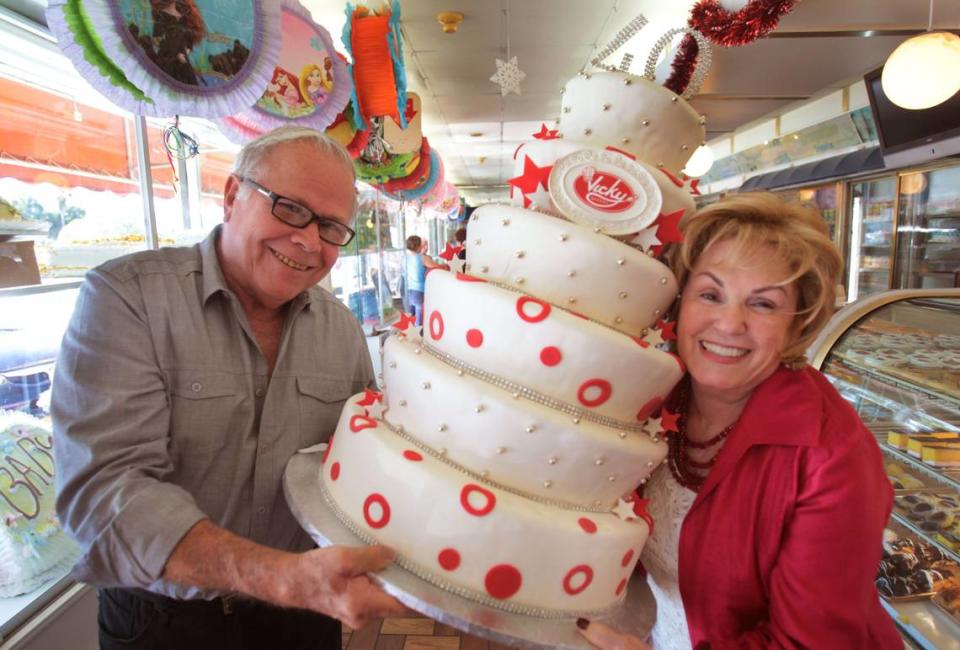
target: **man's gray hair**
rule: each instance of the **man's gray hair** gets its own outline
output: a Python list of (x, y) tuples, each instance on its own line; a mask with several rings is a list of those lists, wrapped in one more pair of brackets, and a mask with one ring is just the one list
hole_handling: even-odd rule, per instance
[[(235, 159), (233, 173), (241, 177), (259, 180), (259, 166), (268, 153), (278, 146), (288, 143), (305, 141), (314, 143), (320, 153), (328, 156), (335, 161), (343, 164), (350, 171), (352, 182), (356, 183), (356, 173), (351, 156), (343, 146), (322, 132), (311, 128), (295, 126), (284, 126), (270, 131), (249, 142), (243, 146)], [(356, 214), (357, 200), (355, 196), (352, 215)]]

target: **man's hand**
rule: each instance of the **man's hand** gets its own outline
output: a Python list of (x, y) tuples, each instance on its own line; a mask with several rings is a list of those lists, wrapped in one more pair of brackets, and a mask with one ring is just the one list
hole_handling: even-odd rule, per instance
[(598, 622), (591, 622), (584, 619), (578, 619), (577, 625), (582, 635), (593, 645), (604, 650), (650, 650), (650, 646), (635, 636), (620, 633), (606, 625)]
[(395, 552), (383, 546), (354, 548), (337, 546), (300, 553), (292, 553), (262, 546), (218, 527), (204, 519), (189, 530), (166, 562), (163, 578), (172, 582), (212, 590), (238, 592), (279, 606), (306, 609), (322, 613), (339, 619), (356, 630), (374, 618), (407, 613), (406, 608), (379, 588), (364, 574), (382, 569), (392, 561)]
[(276, 597), (272, 600), (279, 605), (319, 611), (342, 621), (355, 630), (375, 619), (409, 612), (406, 608), (372, 582), (366, 573), (381, 570), (391, 562), (394, 556), (393, 551), (383, 546), (359, 547), (335, 547), (318, 549), (291, 556), (291, 561), (275, 580)]

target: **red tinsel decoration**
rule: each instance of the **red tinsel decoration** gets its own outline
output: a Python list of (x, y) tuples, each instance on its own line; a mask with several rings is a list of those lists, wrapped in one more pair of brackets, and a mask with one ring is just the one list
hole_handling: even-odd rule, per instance
[(699, 45), (690, 34), (686, 34), (683, 38), (671, 65), (671, 75), (664, 84), (666, 88), (679, 95), (683, 94), (691, 80), (699, 53)]
[[(710, 42), (723, 47), (741, 46), (752, 42), (766, 35), (777, 27), (780, 19), (794, 8), (797, 0), (753, 0), (737, 12), (730, 12), (723, 8), (717, 0), (701, 0), (692, 9), (688, 25), (702, 33)], [(683, 39), (671, 67), (671, 75), (664, 85), (673, 92), (680, 94), (685, 91), (690, 82), (699, 52), (699, 47), (695, 39), (688, 34)]]
[(730, 12), (725, 9), (715, 0), (701, 0), (693, 8), (688, 22), (689, 26), (701, 32), (708, 40), (717, 45), (725, 47), (741, 46), (752, 42), (764, 36), (777, 27), (780, 18), (790, 12), (796, 4), (796, 0), (752, 0), (738, 12)]

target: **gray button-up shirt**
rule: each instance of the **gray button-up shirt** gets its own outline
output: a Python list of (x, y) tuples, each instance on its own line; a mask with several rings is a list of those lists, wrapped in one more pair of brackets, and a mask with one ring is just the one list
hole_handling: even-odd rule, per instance
[(361, 329), (349, 311), (325, 290), (313, 287), (288, 305), (277, 362), (272, 377), (240, 304), (225, 283), (214, 246), (219, 227), (195, 247), (147, 251), (108, 262), (87, 275), (62, 344), (55, 375), (52, 400), (57, 490), (57, 511), (63, 525), (85, 550), (73, 573), (78, 579), (102, 586), (140, 587), (178, 598), (212, 597), (218, 594), (182, 587), (159, 580), (167, 559), (185, 533), (203, 517), (248, 539), (276, 548), (298, 551), (313, 546), (285, 504), (281, 478), (288, 459), (299, 449), (327, 440), (334, 431), (344, 400), (374, 383), (372, 366)]

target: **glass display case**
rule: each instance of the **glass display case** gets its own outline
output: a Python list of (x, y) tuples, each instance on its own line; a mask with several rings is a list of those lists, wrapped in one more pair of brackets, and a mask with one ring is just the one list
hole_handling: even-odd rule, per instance
[(920, 648), (960, 648), (960, 289), (891, 291), (859, 301), (840, 310), (810, 349), (811, 364), (820, 369), (854, 408), (877, 438), (895, 495), (895, 506), (884, 538), (884, 559), (876, 580), (885, 604), (906, 638)]
[(847, 293), (850, 301), (886, 291), (890, 288), (897, 192), (897, 177), (892, 176), (852, 183), (849, 186), (849, 254), (847, 262)]
[(843, 250), (841, 215), (842, 202), (841, 197), (844, 186), (840, 183), (835, 182), (817, 186), (779, 191), (775, 193), (788, 203), (794, 203), (813, 208), (819, 213), (827, 224), (830, 236), (840, 249)]
[(945, 288), (960, 287), (960, 166), (908, 173), (900, 176), (900, 197), (898, 210), (895, 276), (895, 286), (902, 288)]

